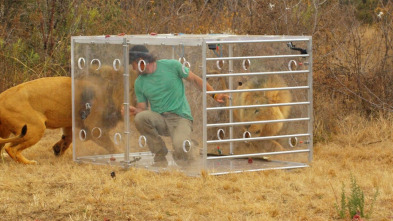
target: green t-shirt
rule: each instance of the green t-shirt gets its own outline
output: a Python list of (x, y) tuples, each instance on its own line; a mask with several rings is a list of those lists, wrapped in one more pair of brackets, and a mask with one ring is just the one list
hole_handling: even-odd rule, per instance
[(189, 120), (193, 120), (190, 107), (185, 94), (185, 88), (182, 79), (188, 77), (189, 73), (189, 69), (185, 67), (183, 72), (182, 64), (176, 60), (167, 60), (165, 59), (156, 61), (157, 65), (155, 73), (139, 75), (134, 85), (137, 101), (139, 103), (148, 101), (150, 104), (151, 110), (158, 113), (169, 112), (174, 113)]

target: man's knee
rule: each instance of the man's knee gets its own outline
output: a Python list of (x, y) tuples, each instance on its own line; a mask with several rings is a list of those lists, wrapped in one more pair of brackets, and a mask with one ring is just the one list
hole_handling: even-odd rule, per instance
[(137, 114), (136, 115), (134, 119), (134, 122), (138, 130), (140, 129), (138, 128), (143, 128), (146, 123), (147, 123), (149, 118), (149, 114), (148, 111), (143, 111)]

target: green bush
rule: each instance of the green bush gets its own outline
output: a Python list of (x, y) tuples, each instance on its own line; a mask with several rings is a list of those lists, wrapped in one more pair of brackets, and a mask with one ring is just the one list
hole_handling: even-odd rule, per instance
[[(379, 191), (378, 188), (374, 194), (368, 213), (365, 212), (365, 199), (363, 190), (360, 187), (357, 183), (355, 177), (351, 175), (351, 191), (349, 196), (347, 197), (345, 193), (345, 186), (343, 182), (342, 189), (340, 205), (338, 205), (338, 201), (335, 205), (335, 206), (340, 218), (345, 218), (347, 213), (351, 219), (353, 217), (357, 214), (363, 217), (369, 218), (372, 214), (374, 205), (378, 195), (379, 195)], [(348, 213), (345, 212), (347, 211)]]

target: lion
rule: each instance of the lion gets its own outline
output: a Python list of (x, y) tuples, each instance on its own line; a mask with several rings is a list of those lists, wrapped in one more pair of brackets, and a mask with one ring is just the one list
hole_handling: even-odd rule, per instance
[[(113, 145), (107, 134), (109, 130), (115, 128), (118, 124), (120, 122), (124, 120), (122, 112), (124, 105), (124, 84), (123, 77), (124, 69), (122, 68), (114, 69), (113, 66), (105, 65), (99, 66), (93, 65), (88, 69), (88, 73), (83, 72), (74, 78), (75, 90), (81, 94), (80, 99), (76, 101), (79, 108), (76, 108), (75, 122), (77, 127), (86, 131), (91, 131), (91, 133), (85, 133), (85, 135), (92, 137), (94, 142), (102, 146), (99, 142), (101, 140), (105, 140), (104, 145), (109, 143)], [(135, 97), (133, 88), (133, 84), (136, 74), (130, 71), (129, 81), (130, 85), (129, 90), (129, 102), (134, 105)], [(99, 134), (92, 135), (94, 128), (100, 128)], [(130, 121), (134, 120), (130, 115)], [(94, 140), (94, 138), (99, 138), (98, 140)], [(86, 108), (87, 104), (90, 108)], [(84, 139), (89, 139), (85, 137)]]
[[(232, 93), (232, 106), (237, 106), (258, 105), (267, 104), (290, 103), (292, 100), (292, 96), (289, 90), (270, 90), (268, 91), (256, 91)], [(291, 106), (285, 105), (280, 106), (263, 107), (251, 108), (242, 108), (233, 110), (233, 115), (236, 121), (240, 122), (274, 120), (282, 120), (288, 118), (291, 110)], [(288, 87), (283, 78), (277, 75), (266, 75), (247, 79), (245, 83), (240, 82), (236, 90), (255, 89), (283, 87)], [(284, 124), (283, 122), (278, 122), (276, 123), (262, 123), (252, 124), (244, 126), (244, 130), (249, 132), (252, 137), (276, 136), (282, 129)], [(276, 147), (281, 150), (284, 148), (276, 140), (271, 140)], [(225, 82), (221, 82), (223, 83), (226, 90)]]
[[(120, 116), (120, 110), (124, 103), (124, 83), (122, 78), (123, 76), (124, 69), (121, 67), (116, 70), (111, 66), (107, 65), (103, 65), (100, 67), (94, 65), (89, 68), (89, 74), (86, 80), (95, 82), (100, 80), (100, 87), (105, 89), (105, 94), (108, 104), (105, 105), (109, 107), (107, 110), (113, 115)], [(135, 106), (135, 95), (133, 86), (137, 75), (133, 70), (129, 70), (129, 93), (130, 103)], [(105, 122), (109, 123), (114, 121), (113, 120), (109, 119)], [(111, 114), (107, 114), (103, 116), (108, 116)], [(133, 121), (133, 119), (130, 120)]]
[[(45, 129), (53, 129), (62, 128), (63, 133), (61, 138), (53, 147), (54, 154), (58, 156), (62, 155), (69, 147), (72, 142), (72, 118), (71, 77), (46, 77), (23, 83), (8, 89), (0, 94), (0, 152), (5, 145), (5, 150), (12, 159), (23, 164), (36, 164), (36, 161), (27, 159), (20, 153), (25, 149), (37, 143), (43, 137)], [(84, 88), (75, 93), (75, 112), (85, 117), (78, 127), (88, 127), (92, 122), (102, 122), (102, 127), (107, 128), (114, 127), (118, 121), (123, 120), (120, 111), (120, 105), (118, 100), (106, 99), (101, 99), (108, 95), (106, 90), (102, 90), (103, 85), (109, 85), (107, 79), (98, 76), (87, 80), (78, 80), (78, 87)], [(112, 153), (117, 150), (107, 134), (103, 134), (100, 139), (92, 140)], [(85, 104), (88, 102), (95, 106), (100, 105), (107, 108), (98, 111), (93, 108), (86, 114)], [(12, 134), (18, 135), (11, 138), (7, 138)], [(109, 95), (118, 95), (118, 92)], [(113, 91), (115, 87), (108, 89)], [(91, 137), (86, 137), (86, 139), (91, 139)], [(103, 119), (99, 121), (96, 119)]]
[[(63, 134), (61, 138), (53, 147), (54, 150), (58, 150), (59, 154), (63, 152), (68, 148), (72, 141), (71, 82), (71, 78), (67, 77), (50, 77), (46, 78), (42, 78), (20, 84), (5, 91), (0, 94), (0, 138), (0, 151), (7, 142), (11, 144), (4, 147), (9, 156), (16, 161), (26, 164), (36, 164), (36, 161), (26, 159), (20, 152), (37, 143), (42, 137), (46, 128), (52, 129), (63, 128)], [(7, 139), (12, 134), (19, 134), (19, 136)]]

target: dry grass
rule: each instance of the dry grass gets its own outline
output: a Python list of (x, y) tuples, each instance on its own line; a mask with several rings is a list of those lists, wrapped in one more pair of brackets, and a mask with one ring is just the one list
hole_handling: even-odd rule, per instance
[[(350, 178), (352, 174), (364, 192), (366, 211), (370, 208), (373, 195), (377, 188), (380, 192), (370, 220), (393, 220), (393, 142), (390, 138), (390, 121), (381, 119), (368, 124), (364, 120), (352, 116), (347, 122), (358, 122), (358, 128), (354, 128), (348, 123), (343, 127), (344, 132), (330, 143), (316, 145), (314, 149), (314, 159), (311, 168), (292, 170), (283, 170), (212, 176), (190, 177), (178, 172), (168, 172), (158, 173), (132, 168), (128, 170), (116, 167), (82, 164), (78, 164), (72, 161), (72, 151), (68, 151), (63, 157), (57, 158), (53, 155), (50, 148), (60, 135), (60, 131), (48, 131), (43, 140), (33, 147), (25, 151), (25, 156), (37, 160), (40, 164), (34, 166), (17, 164), (6, 155), (0, 166), (2, 170), (0, 177), (0, 212), (3, 220), (185, 220), (340, 220), (334, 205), (340, 198), (343, 182), (346, 187), (346, 193), (350, 195)], [(110, 178), (113, 170), (116, 174), (116, 179)], [(362, 142), (365, 140), (378, 140), (378, 142)], [(386, 131), (380, 133), (375, 131)]]

